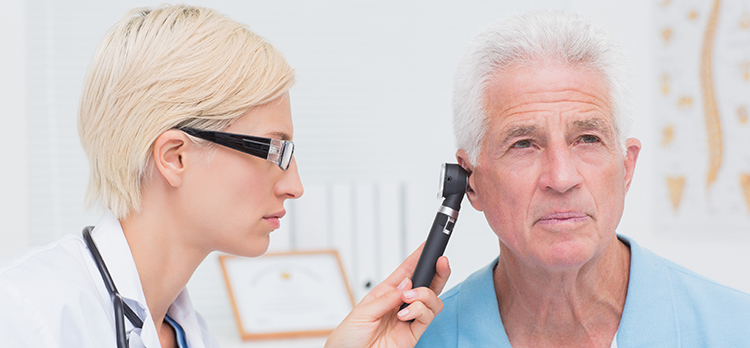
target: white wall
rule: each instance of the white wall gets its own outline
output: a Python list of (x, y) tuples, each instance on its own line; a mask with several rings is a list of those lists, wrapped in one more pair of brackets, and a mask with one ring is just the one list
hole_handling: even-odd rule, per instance
[(2, 50), (0, 57), (0, 105), (2, 105), (2, 121), (3, 130), (0, 134), (0, 148), (3, 154), (0, 176), (0, 234), (0, 258), (11, 255), (17, 251), (28, 246), (29, 232), (29, 196), (28, 137), (26, 100), (27, 92), (26, 69), (27, 48), (26, 43), (26, 5), (24, 0), (8, 0), (3, 2), (2, 11), (0, 11), (0, 46)]

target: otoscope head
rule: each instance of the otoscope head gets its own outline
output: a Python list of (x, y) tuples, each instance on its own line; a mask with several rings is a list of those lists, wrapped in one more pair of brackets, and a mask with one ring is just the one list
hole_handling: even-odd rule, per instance
[(442, 165), (440, 190), (438, 196), (440, 197), (447, 198), (448, 196), (458, 194), (462, 197), (466, 191), (468, 174), (460, 165), (452, 163), (445, 163)]
[(466, 191), (468, 174), (460, 165), (452, 163), (444, 163), (442, 166), (440, 196), (445, 198), (451, 195), (458, 194), (463, 195)]

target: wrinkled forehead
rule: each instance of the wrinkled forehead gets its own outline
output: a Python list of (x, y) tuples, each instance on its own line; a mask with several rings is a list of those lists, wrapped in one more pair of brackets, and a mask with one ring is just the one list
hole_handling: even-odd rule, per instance
[(517, 64), (497, 69), (489, 76), (484, 85), (484, 94), (483, 107), (487, 116), (491, 118), (532, 110), (536, 108), (543, 109), (557, 103), (559, 107), (566, 107), (577, 108), (599, 114), (613, 123), (612, 106), (609, 87), (603, 75), (599, 72), (584, 68), (561, 63), (537, 63), (533, 64)]
[(488, 76), (483, 85), (484, 93), (484, 105), (486, 109), (495, 109), (500, 106), (513, 107), (514, 104), (532, 102), (538, 99), (544, 102), (550, 93), (558, 93), (559, 98), (566, 98), (565, 92), (577, 92), (587, 97), (581, 100), (597, 101), (611, 111), (611, 92), (605, 77), (601, 72), (585, 67), (553, 62), (540, 63), (515, 64), (496, 69)]

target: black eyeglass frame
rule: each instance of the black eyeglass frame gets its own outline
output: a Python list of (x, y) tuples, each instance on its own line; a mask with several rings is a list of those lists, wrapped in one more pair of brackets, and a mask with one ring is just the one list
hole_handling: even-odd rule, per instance
[(286, 171), (290, 165), (295, 147), (292, 141), (223, 132), (216, 131), (202, 130), (190, 127), (181, 127), (180, 130), (190, 135), (261, 158), (265, 159), (279, 166), (282, 170)]

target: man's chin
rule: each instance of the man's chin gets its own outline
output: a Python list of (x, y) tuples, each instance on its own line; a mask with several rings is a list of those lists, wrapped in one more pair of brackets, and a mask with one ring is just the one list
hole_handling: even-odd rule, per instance
[(567, 240), (562, 242), (554, 243), (545, 247), (544, 250), (540, 250), (539, 260), (546, 266), (551, 269), (564, 269), (579, 268), (600, 256), (599, 250), (604, 250), (597, 244), (588, 239), (577, 239)]

